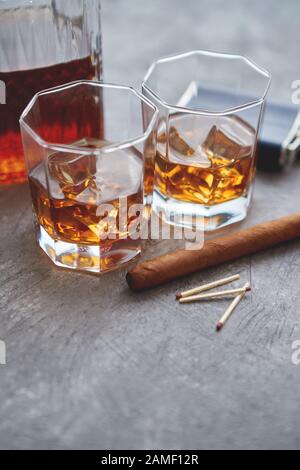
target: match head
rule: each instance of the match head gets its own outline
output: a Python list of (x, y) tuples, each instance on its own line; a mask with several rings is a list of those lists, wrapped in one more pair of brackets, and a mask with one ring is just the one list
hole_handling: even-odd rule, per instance
[(251, 291), (251, 287), (250, 283), (247, 283), (245, 287), (245, 289), (247, 292)]
[(219, 332), (222, 330), (224, 325), (222, 324), (224, 323), (219, 322), (216, 327), (216, 331)]
[(176, 296), (176, 300), (180, 300), (182, 298), (182, 294), (177, 294)]

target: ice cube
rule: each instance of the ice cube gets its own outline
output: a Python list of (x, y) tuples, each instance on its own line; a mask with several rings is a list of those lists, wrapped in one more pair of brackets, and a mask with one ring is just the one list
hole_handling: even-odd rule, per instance
[(57, 200), (64, 200), (65, 197), (59, 184), (56, 179), (50, 179), (47, 183), (47, 179), (44, 165), (41, 163), (30, 172), (30, 179), (34, 181), (37, 186), (41, 187), (43, 192), (48, 192), (48, 184), (49, 182), (49, 191), (51, 197)]
[(79, 186), (85, 185), (87, 180), (88, 180), (96, 173), (96, 157), (92, 155), (76, 155), (72, 153), (62, 152), (57, 152), (49, 157), (48, 161), (49, 175), (60, 184), (62, 190), (68, 192), (72, 192), (73, 187), (76, 193)]
[[(211, 162), (208, 157), (207, 153), (203, 150), (201, 146), (194, 149), (189, 144), (182, 136), (175, 126), (171, 126), (169, 133), (168, 146), (169, 146), (168, 159), (169, 160), (174, 163), (194, 166), (198, 166), (203, 168), (207, 168), (211, 167)], [(161, 133), (158, 138), (158, 150), (161, 154), (165, 154), (162, 144), (166, 144), (166, 133)], [(163, 146), (166, 148), (166, 145)]]
[[(97, 156), (86, 154), (79, 154), (64, 152), (57, 152), (49, 156), (48, 162), (49, 174), (53, 185), (58, 184), (65, 195), (74, 198), (77, 194), (85, 189), (93, 179), (97, 170)], [(102, 140), (89, 138), (85, 138), (72, 143), (73, 147), (85, 148), (89, 147), (94, 149), (104, 147), (110, 143)]]
[(251, 145), (245, 145), (240, 139), (238, 134), (234, 132), (234, 129), (226, 124), (218, 128), (215, 124), (211, 129), (207, 136), (207, 137), (203, 144), (203, 149), (207, 152), (211, 154), (211, 156), (220, 157), (230, 160), (237, 160), (247, 156), (251, 153)]
[[(170, 148), (183, 155), (190, 156), (194, 154), (195, 150), (189, 146), (187, 142), (181, 137), (177, 129), (174, 126), (170, 128), (169, 135), (168, 143)], [(166, 141), (166, 134), (164, 133), (159, 136), (158, 141), (160, 143), (165, 143)]]
[(76, 195), (76, 201), (86, 204), (98, 205), (110, 202), (120, 198), (136, 194), (141, 191), (143, 178), (143, 160), (129, 150), (120, 150), (107, 154), (102, 154), (97, 156), (96, 171), (85, 183), (84, 187)]

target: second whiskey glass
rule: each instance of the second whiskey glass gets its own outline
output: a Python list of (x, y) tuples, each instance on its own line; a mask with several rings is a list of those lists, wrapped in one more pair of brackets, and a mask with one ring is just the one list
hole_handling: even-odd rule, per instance
[(142, 238), (139, 232), (145, 216), (145, 209), (151, 202), (156, 144), (156, 128), (158, 111), (150, 102), (132, 88), (89, 81), (80, 81), (38, 93), (21, 116), (21, 127), (25, 157), (27, 165), (35, 219), (37, 242), (42, 249), (55, 264), (62, 267), (96, 273), (110, 271), (135, 258), (142, 250)]
[(153, 209), (169, 223), (177, 225), (196, 227), (211, 231), (239, 221), (246, 217), (250, 202), (256, 166), (255, 152), (264, 103), (270, 83), (270, 75), (251, 61), (241, 56), (201, 51), (195, 51), (159, 60), (151, 66), (143, 82), (143, 94), (151, 100), (158, 108), (160, 113), (155, 173), (155, 185)]

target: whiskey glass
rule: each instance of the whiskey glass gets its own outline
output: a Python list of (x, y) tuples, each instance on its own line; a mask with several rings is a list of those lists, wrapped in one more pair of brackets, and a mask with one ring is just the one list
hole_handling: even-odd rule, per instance
[(19, 120), (22, 112), (34, 95), (41, 90), (61, 85), (68, 82), (84, 79), (100, 80), (102, 73), (100, 0), (0, 0), (0, 184), (21, 183), (27, 181), (19, 124)]
[(135, 258), (142, 250), (143, 241), (141, 235), (146, 211), (151, 202), (153, 183), (158, 111), (153, 104), (132, 88), (91, 81), (79, 81), (38, 93), (32, 100), (22, 115), (20, 122), (34, 212), (37, 241), (40, 247), (57, 266), (94, 273), (100, 273), (113, 270)]
[(155, 178), (153, 202), (153, 210), (169, 223), (212, 231), (242, 220), (246, 217), (251, 197), (256, 168), (256, 148), (265, 100), (270, 84), (270, 74), (246, 58), (241, 56), (203, 51), (193, 51), (187, 53), (159, 60), (151, 65), (142, 86), (144, 96), (148, 97), (159, 109), (158, 142), (155, 169)]

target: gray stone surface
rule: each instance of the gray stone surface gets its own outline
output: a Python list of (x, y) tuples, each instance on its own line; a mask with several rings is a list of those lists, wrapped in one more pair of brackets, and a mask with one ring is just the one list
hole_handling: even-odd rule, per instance
[[(0, 337), (7, 344), (7, 366), (0, 366), (0, 448), (13, 449), (92, 449), (141, 449), (148, 448), (171, 449), (275, 449), (300, 447), (299, 397), (300, 368), (291, 364), (292, 342), (300, 338), (299, 257), (300, 241), (222, 266), (140, 295), (131, 294), (126, 285), (123, 271), (97, 278), (58, 270), (37, 249), (34, 242), (29, 196), (27, 186), (0, 189), (0, 304), (1, 310)], [(300, 77), (299, 56), (299, 2), (294, 0), (283, 3), (278, 0), (255, 1), (129, 0), (105, 0), (103, 4), (103, 17), (106, 79), (115, 82), (138, 83), (151, 61), (156, 57), (188, 49), (203, 48), (246, 53), (273, 72), (272, 97), (288, 103), (291, 81)], [(226, 305), (224, 301), (195, 305), (180, 306), (174, 302), (174, 293), (178, 290), (236, 272), (252, 282), (253, 291), (242, 304), (222, 333), (218, 335), (213, 330)], [(258, 176), (253, 206), (247, 225), (299, 210), (300, 166), (281, 176)], [(160, 248), (154, 245), (146, 256), (150, 256)]]

